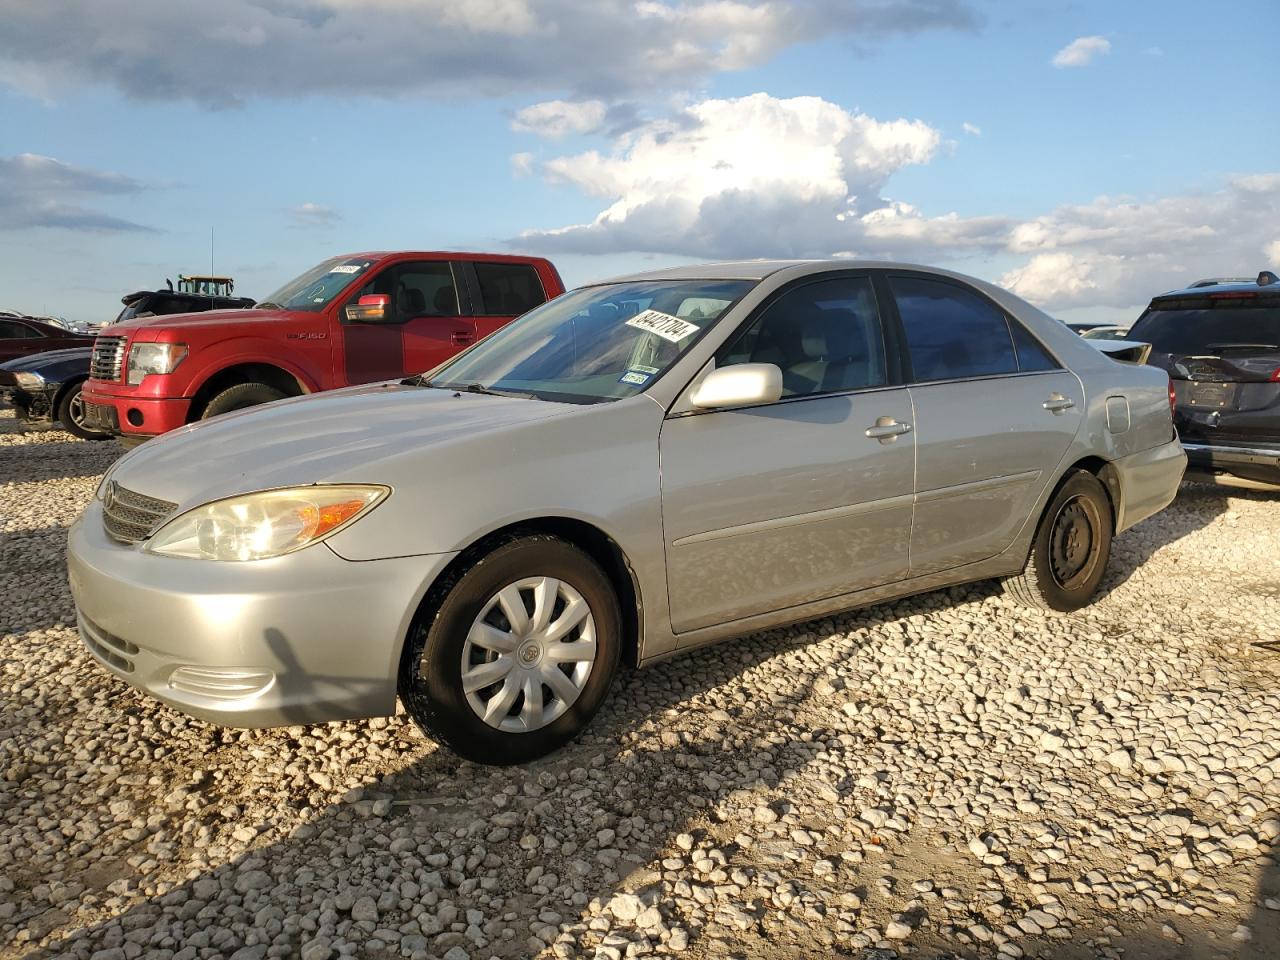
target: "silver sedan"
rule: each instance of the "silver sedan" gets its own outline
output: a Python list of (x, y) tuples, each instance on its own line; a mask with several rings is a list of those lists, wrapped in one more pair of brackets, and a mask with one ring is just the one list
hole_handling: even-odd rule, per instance
[(283, 401), (194, 425), (150, 441), (118, 461), (69, 535), (69, 570), (83, 641), (108, 671), (182, 711), (223, 725), (268, 726), (392, 714), (398, 697), (423, 729), (466, 757), (495, 764), (525, 761), (557, 748), (581, 731), (602, 704), (621, 661), (641, 665), (727, 637), (962, 582), (1001, 577), (1018, 600), (1057, 612), (1088, 604), (1106, 571), (1112, 536), (1160, 510), (1174, 498), (1186, 461), (1172, 426), (1168, 379), (1160, 369), (1117, 361), (1025, 302), (988, 283), (941, 270), (892, 263), (761, 261), (668, 269), (584, 287), (549, 302), (425, 376)]

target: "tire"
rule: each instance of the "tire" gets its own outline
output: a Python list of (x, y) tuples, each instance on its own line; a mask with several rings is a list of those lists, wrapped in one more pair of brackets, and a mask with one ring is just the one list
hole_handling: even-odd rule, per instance
[(1077, 610), (1091, 602), (1105, 573), (1110, 554), (1113, 531), (1112, 505), (1102, 483), (1089, 471), (1077, 470), (1064, 479), (1041, 517), (1026, 566), (1021, 574), (1004, 581), (1005, 590), (1023, 605), (1039, 610), (1064, 613)]
[(259, 383), (242, 383), (230, 387), (215, 395), (207, 404), (201, 414), (200, 420), (285, 398), (286, 394), (278, 389)]
[(66, 431), (81, 439), (95, 441), (112, 439), (112, 434), (90, 430), (83, 426), (83, 402), (81, 395), (84, 381), (72, 385), (67, 389), (58, 403), (57, 418)]
[[(585, 552), (560, 538), (541, 534), (509, 537), (467, 568), (450, 575), (430, 593), (404, 647), (399, 674), (399, 693), (408, 713), (425, 733), (468, 761), (498, 765), (522, 763), (544, 756), (574, 739), (588, 724), (605, 699), (618, 666), (621, 644), (621, 616), (616, 594), (607, 576)], [(570, 623), (576, 624), (560, 637), (538, 637), (538, 619), (549, 632)], [(526, 616), (524, 626), (507, 616), (507, 610)], [(464, 688), (464, 670), (473, 673), (471, 689)], [(493, 678), (493, 683), (476, 687), (475, 681)], [(518, 598), (523, 611), (507, 606)], [(586, 612), (574, 619), (580, 603)], [(493, 713), (489, 722), (482, 715), (483, 710)], [(584, 659), (593, 648), (594, 659)]]

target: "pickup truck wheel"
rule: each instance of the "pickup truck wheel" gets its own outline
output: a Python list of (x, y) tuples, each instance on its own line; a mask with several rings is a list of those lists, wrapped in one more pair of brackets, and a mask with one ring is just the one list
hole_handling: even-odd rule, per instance
[(1025, 606), (1052, 612), (1072, 612), (1088, 604), (1093, 598), (1106, 570), (1113, 536), (1113, 524), (1110, 500), (1101, 482), (1086, 470), (1077, 470), (1062, 483), (1041, 517), (1026, 566), (1021, 574), (1005, 581), (1005, 590)]
[(111, 434), (91, 430), (84, 426), (84, 404), (81, 394), (83, 386), (83, 381), (69, 387), (59, 402), (57, 413), (58, 419), (66, 431), (81, 439), (97, 441), (111, 439)]
[(471, 566), (452, 575), (434, 589), (406, 643), (399, 676), (399, 694), (408, 712), (423, 731), (469, 761), (501, 765), (528, 762), (560, 748), (583, 730), (603, 703), (617, 669), (621, 645), (621, 614), (611, 582), (596, 563), (576, 546), (553, 536), (537, 534), (509, 538)]
[(282, 399), (287, 395), (283, 392), (262, 383), (242, 383), (230, 387), (217, 394), (209, 401), (201, 415), (202, 420), (238, 410)]

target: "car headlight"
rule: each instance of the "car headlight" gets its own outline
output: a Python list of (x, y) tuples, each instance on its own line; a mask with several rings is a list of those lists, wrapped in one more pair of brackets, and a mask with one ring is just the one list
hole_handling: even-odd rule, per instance
[(43, 389), (45, 384), (45, 380), (43, 376), (37, 373), (31, 372), (15, 372), (14, 377), (16, 385), (23, 390), (34, 391)]
[(230, 561), (249, 561), (277, 557), (314, 544), (351, 524), (389, 495), (388, 487), (370, 485), (320, 485), (245, 494), (197, 507), (168, 522), (152, 537), (146, 548), (147, 552), (173, 557)]
[(129, 349), (128, 353), (126, 383), (130, 385), (139, 384), (148, 374), (167, 374), (172, 372), (188, 354), (187, 344), (171, 343), (135, 343)]

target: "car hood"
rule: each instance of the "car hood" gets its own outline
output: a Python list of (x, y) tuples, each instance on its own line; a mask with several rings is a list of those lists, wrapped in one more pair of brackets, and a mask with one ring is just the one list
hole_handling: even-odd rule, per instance
[(16, 357), (12, 360), (6, 360), (4, 364), (0, 364), (0, 370), (24, 370), (34, 372), (41, 372), (41, 367), (73, 361), (83, 360), (87, 366), (91, 351), (91, 347), (68, 347), (64, 349), (51, 349), (42, 353), (33, 353), (25, 357)]
[(272, 309), (238, 308), (132, 318), (110, 326), (106, 332), (111, 336), (129, 336), (136, 332), (153, 331), (165, 328), (189, 329), (195, 327), (206, 327), (268, 322), (277, 323), (294, 316), (314, 318), (320, 314), (306, 312), (296, 313), (292, 311)]
[(112, 480), (133, 491), (188, 507), (249, 491), (330, 482), (380, 482), (379, 463), (411, 456), (421, 458), (425, 446), (442, 455), (454, 444), (482, 439), (497, 443), (504, 432), (518, 430), (534, 422), (588, 412), (592, 407), (411, 386), (393, 382), (345, 389), (280, 401), (184, 427), (150, 440), (122, 458), (109, 473)]

